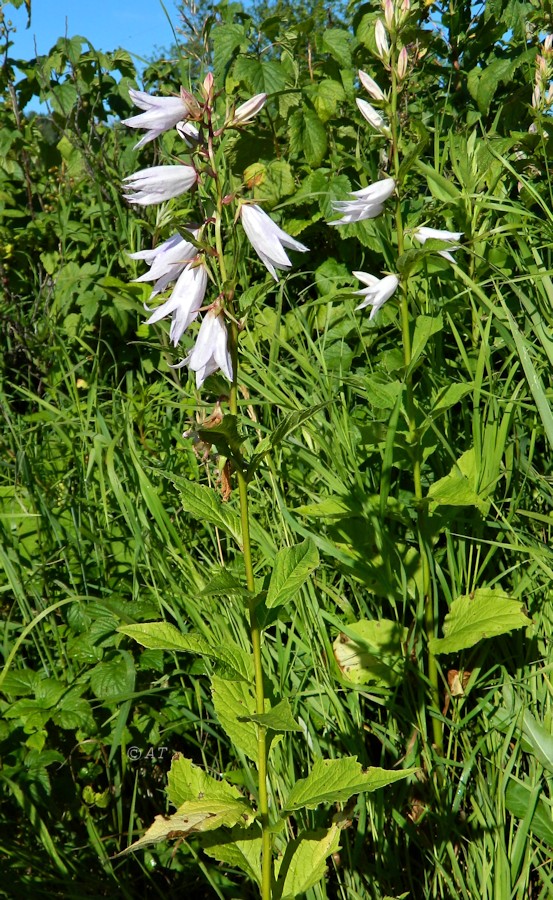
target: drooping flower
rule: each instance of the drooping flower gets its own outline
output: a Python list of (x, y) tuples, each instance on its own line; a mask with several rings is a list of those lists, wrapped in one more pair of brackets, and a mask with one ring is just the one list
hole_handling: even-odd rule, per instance
[(308, 248), (293, 238), (284, 231), (256, 204), (243, 204), (240, 209), (240, 214), (244, 230), (254, 249), (275, 280), (279, 280), (274, 267), (285, 269), (291, 268), (292, 264), (283, 247), (307, 253)]
[(366, 101), (360, 98), (356, 98), (356, 103), (362, 115), (371, 126), (386, 136), (390, 136), (390, 131), (385, 119), (373, 106)]
[(391, 274), (379, 279), (371, 274), (357, 271), (352, 274), (368, 287), (355, 292), (355, 293), (365, 298), (355, 309), (362, 309), (368, 306), (372, 306), (370, 317), (370, 321), (385, 303), (391, 297), (398, 287), (399, 280), (396, 275)]
[(121, 121), (130, 128), (147, 129), (147, 132), (136, 145), (134, 149), (137, 149), (156, 138), (162, 133), (172, 128), (181, 120), (187, 117), (189, 113), (189, 106), (182, 96), (176, 97), (160, 97), (130, 88), (129, 94), (134, 104), (146, 111)]
[[(450, 243), (459, 241), (463, 233), (454, 232), (426, 227), (422, 226), (417, 229), (413, 236), (418, 241), (423, 244), (430, 239), (435, 239)], [(459, 249), (460, 245), (456, 244), (447, 250), (438, 250), (439, 255), (449, 260), (450, 262), (455, 263), (454, 257), (452, 256), (452, 252)]]
[[(174, 234), (167, 240), (153, 249), (140, 251), (128, 254), (131, 259), (144, 260), (150, 267), (149, 271), (133, 280), (137, 282), (155, 281), (151, 297), (166, 289), (169, 283), (177, 278), (185, 267), (189, 263), (196, 257), (197, 251), (193, 244), (182, 238), (180, 234)], [(196, 237), (197, 231), (191, 232)]]
[(199, 389), (207, 377), (220, 368), (229, 381), (233, 381), (233, 373), (231, 357), (228, 345), (228, 334), (224, 316), (219, 308), (213, 306), (204, 317), (194, 347), (185, 359), (174, 368), (179, 368), (186, 365), (196, 373), (196, 384)]
[(143, 206), (160, 203), (178, 196), (191, 188), (196, 182), (198, 178), (196, 170), (191, 165), (167, 165), (153, 167), (139, 171), (125, 178), (124, 189), (129, 192), (123, 195), (129, 202)]
[(170, 330), (170, 339), (175, 347), (185, 330), (197, 316), (203, 302), (207, 285), (207, 272), (205, 267), (202, 263), (196, 264), (189, 263), (181, 273), (169, 298), (156, 309), (152, 313), (145, 324), (152, 325), (172, 313), (172, 320)]
[(229, 124), (233, 126), (242, 125), (250, 123), (260, 111), (266, 103), (267, 97), (267, 93), (260, 93), (252, 97), (237, 108)]
[(385, 101), (386, 97), (384, 93), (374, 79), (362, 70), (359, 70), (358, 74), (362, 85), (372, 98), (377, 101)]
[(350, 201), (332, 201), (333, 212), (342, 214), (340, 219), (329, 223), (331, 225), (337, 226), (349, 224), (378, 216), (383, 210), (383, 204), (392, 194), (395, 189), (395, 181), (391, 178), (386, 178), (349, 194), (357, 199)]

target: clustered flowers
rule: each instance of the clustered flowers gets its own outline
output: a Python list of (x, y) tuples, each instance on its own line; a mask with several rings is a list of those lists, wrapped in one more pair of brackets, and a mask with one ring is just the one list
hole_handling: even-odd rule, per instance
[[(128, 254), (132, 259), (144, 261), (150, 270), (137, 278), (137, 282), (153, 282), (152, 299), (173, 285), (170, 295), (149, 314), (146, 324), (151, 325), (171, 315), (169, 338), (175, 348), (189, 326), (203, 313), (200, 327), (193, 348), (176, 368), (186, 366), (195, 373), (197, 386), (201, 386), (207, 377), (220, 369), (229, 381), (233, 381), (233, 369), (228, 337), (227, 318), (232, 315), (222, 291), (211, 304), (204, 306), (208, 285), (218, 282), (213, 271), (213, 260), (221, 262), (222, 245), (210, 246), (206, 238), (207, 227), (215, 222), (213, 216), (204, 217), (204, 222), (187, 228), (185, 236), (177, 232), (152, 250), (143, 250)], [(213, 77), (210, 73), (203, 82), (201, 101), (184, 89), (175, 97), (157, 97), (131, 88), (130, 97), (143, 112), (124, 120), (126, 126), (147, 132), (134, 147), (138, 149), (174, 127), (191, 155), (196, 153), (196, 160), (146, 168), (126, 177), (123, 183), (124, 196), (132, 205), (147, 206), (173, 200), (211, 178), (215, 187), (212, 200), (218, 216), (222, 207), (237, 199), (234, 195), (216, 196), (220, 187), (214, 165), (213, 142), (228, 128), (239, 128), (249, 124), (265, 106), (267, 94), (257, 94), (236, 108), (217, 131), (213, 124), (214, 104)], [(284, 248), (306, 253), (308, 248), (282, 230), (259, 205), (239, 198), (237, 216), (253, 248), (274, 279), (278, 281), (277, 269), (290, 269), (292, 263)], [(225, 280), (222, 270), (219, 281)]]

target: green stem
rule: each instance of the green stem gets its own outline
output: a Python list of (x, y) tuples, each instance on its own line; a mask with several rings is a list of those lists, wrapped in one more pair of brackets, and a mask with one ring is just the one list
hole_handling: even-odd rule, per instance
[[(421, 600), (424, 611), (424, 627), (428, 646), (435, 633), (434, 605), (431, 589), (430, 567), (428, 552), (426, 513), (424, 505), (421, 473), (422, 467), (421, 446), (416, 424), (416, 420), (412, 374), (409, 370), (412, 357), (411, 324), (411, 315), (406, 283), (402, 280), (400, 284), (401, 298), (400, 302), (403, 348), (405, 369), (406, 407), (413, 464), (413, 476), (415, 499), (417, 510), (417, 533), (422, 570), (422, 583)], [(391, 58), (391, 85), (390, 122), (394, 174), (398, 192), (400, 188), (400, 169), (398, 100), (399, 88), (397, 73), (398, 50), (395, 33), (392, 37)], [(432, 705), (439, 712), (439, 675), (436, 658), (428, 648), (427, 669)], [(399, 194), (396, 201), (395, 220), (399, 257), (404, 253), (404, 233)], [(438, 753), (442, 753), (443, 737), (442, 723), (437, 716), (432, 716), (432, 726), (433, 742)]]
[[(248, 483), (243, 473), (238, 470), (237, 475), (239, 492), (243, 553), (246, 575), (246, 582), (250, 595), (248, 606), (254, 668), (254, 682), (257, 714), (264, 714), (265, 704), (261, 644), (262, 630), (258, 621), (254, 596), (255, 588), (251, 548), (248, 491)], [(269, 805), (267, 783), (267, 730), (258, 724), (258, 774), (259, 778), (258, 795), (259, 818), (262, 832), (261, 866), (262, 870), (261, 891), (261, 900), (271, 900), (273, 867), (272, 862), (272, 839), (269, 820)], [(234, 376), (230, 396), (230, 413), (236, 416), (238, 411), (237, 380), (238, 367), (237, 350), (238, 327), (234, 321), (230, 324), (230, 344)]]

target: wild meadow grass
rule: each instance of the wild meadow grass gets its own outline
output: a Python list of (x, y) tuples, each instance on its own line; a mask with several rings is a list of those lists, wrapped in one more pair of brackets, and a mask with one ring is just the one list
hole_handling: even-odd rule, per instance
[[(368, 70), (380, 85), (389, 77), (372, 40), (380, 6), (353, 5), (329, 26), (322, 5), (311, 8), (310, 26), (283, 5), (278, 18), (216, 6), (204, 33), (215, 78), (242, 101), (268, 86), (267, 117), (228, 147), (225, 165), (310, 252), (277, 284), (253, 256), (239, 260), (237, 281), (244, 289), (237, 416), (244, 454), (251, 459), (286, 420), (294, 425), (272, 444), (248, 486), (254, 578), (267, 592), (279, 552), (307, 540), (320, 560), (287, 609), (264, 630), (261, 651), (265, 696), (272, 707), (286, 697), (297, 728), (271, 745), (267, 783), (269, 808), (277, 811), (318, 761), (356, 757), (363, 768), (414, 772), (377, 791), (297, 810), (271, 833), (276, 860), (300, 833), (341, 824), (339, 847), (326, 859), (326, 875), (304, 893), (307, 898), (546, 898), (553, 895), (551, 614), (553, 284), (549, 101), (531, 104), (542, 57), (551, 67), (547, 15), (523, 2), (517, 21), (510, 4), (487, 4), (476, 15), (435, 4), (445, 38), (414, 3), (406, 39), (412, 66), (397, 111), (404, 168), (399, 212), (407, 236), (399, 273), (411, 310), (411, 358), (405, 363), (400, 297), (389, 299), (373, 320), (358, 305), (353, 271), (394, 272), (399, 259), (395, 215), (330, 229), (331, 204), (390, 170), (385, 143), (356, 112), (357, 70)], [(120, 197), (120, 180), (138, 167), (132, 139), (115, 120), (130, 115), (128, 88), (136, 84), (133, 64), (124, 50), (106, 55), (62, 38), (49, 57), (29, 65), (21, 78), (8, 60), (3, 71), (0, 140), (5, 151), (0, 170), (3, 359), (0, 365), (0, 579), (2, 606), (0, 859), (8, 877), (2, 897), (111, 896), (248, 898), (258, 896), (255, 874), (209, 831), (120, 855), (161, 815), (175, 812), (165, 796), (171, 762), (177, 754), (257, 803), (259, 773), (212, 689), (228, 674), (215, 655), (142, 647), (123, 630), (162, 621), (217, 648), (252, 649), (244, 601), (245, 565), (231, 530), (240, 506), (235, 483), (219, 520), (190, 511), (195, 486), (223, 493), (225, 473), (215, 451), (182, 436), (207, 420), (230, 388), (219, 372), (200, 392), (186, 373), (168, 368), (177, 359), (163, 327), (142, 324), (150, 289), (132, 281), (144, 270), (126, 255), (169, 236), (169, 209), (133, 211)], [(525, 624), (488, 621), (453, 649), (440, 650), (447, 613), (463, 597), (483, 605), (515, 600)], [(162, 95), (198, 83), (205, 73), (189, 32), (179, 66), (154, 61), (144, 75), (147, 89)], [(453, 264), (410, 239), (420, 222), (464, 233)], [(359, 637), (359, 622), (390, 624), (390, 643), (375, 645)], [(25, 115), (25, 99), (35, 93), (50, 103), (49, 115)], [(338, 652), (346, 646), (362, 673), (352, 680)], [(149, 145), (140, 158), (155, 166), (162, 159)], [(164, 150), (178, 152), (169, 134)]]

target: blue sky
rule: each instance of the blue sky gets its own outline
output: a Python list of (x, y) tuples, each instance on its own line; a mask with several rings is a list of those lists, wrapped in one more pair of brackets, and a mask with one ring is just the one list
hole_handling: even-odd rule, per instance
[[(23, 59), (46, 53), (59, 37), (80, 35), (88, 39), (97, 50), (110, 51), (119, 46), (142, 58), (151, 56), (155, 48), (169, 47), (174, 41), (170, 23), (159, 0), (32, 0), (32, 12), (30, 29), (25, 28), (27, 17), (23, 6), (18, 11), (9, 6), (5, 8), (6, 18), (10, 19), (17, 28), (11, 53), (12, 57)], [(164, 0), (164, 5), (174, 26), (178, 24), (175, 0)]]

